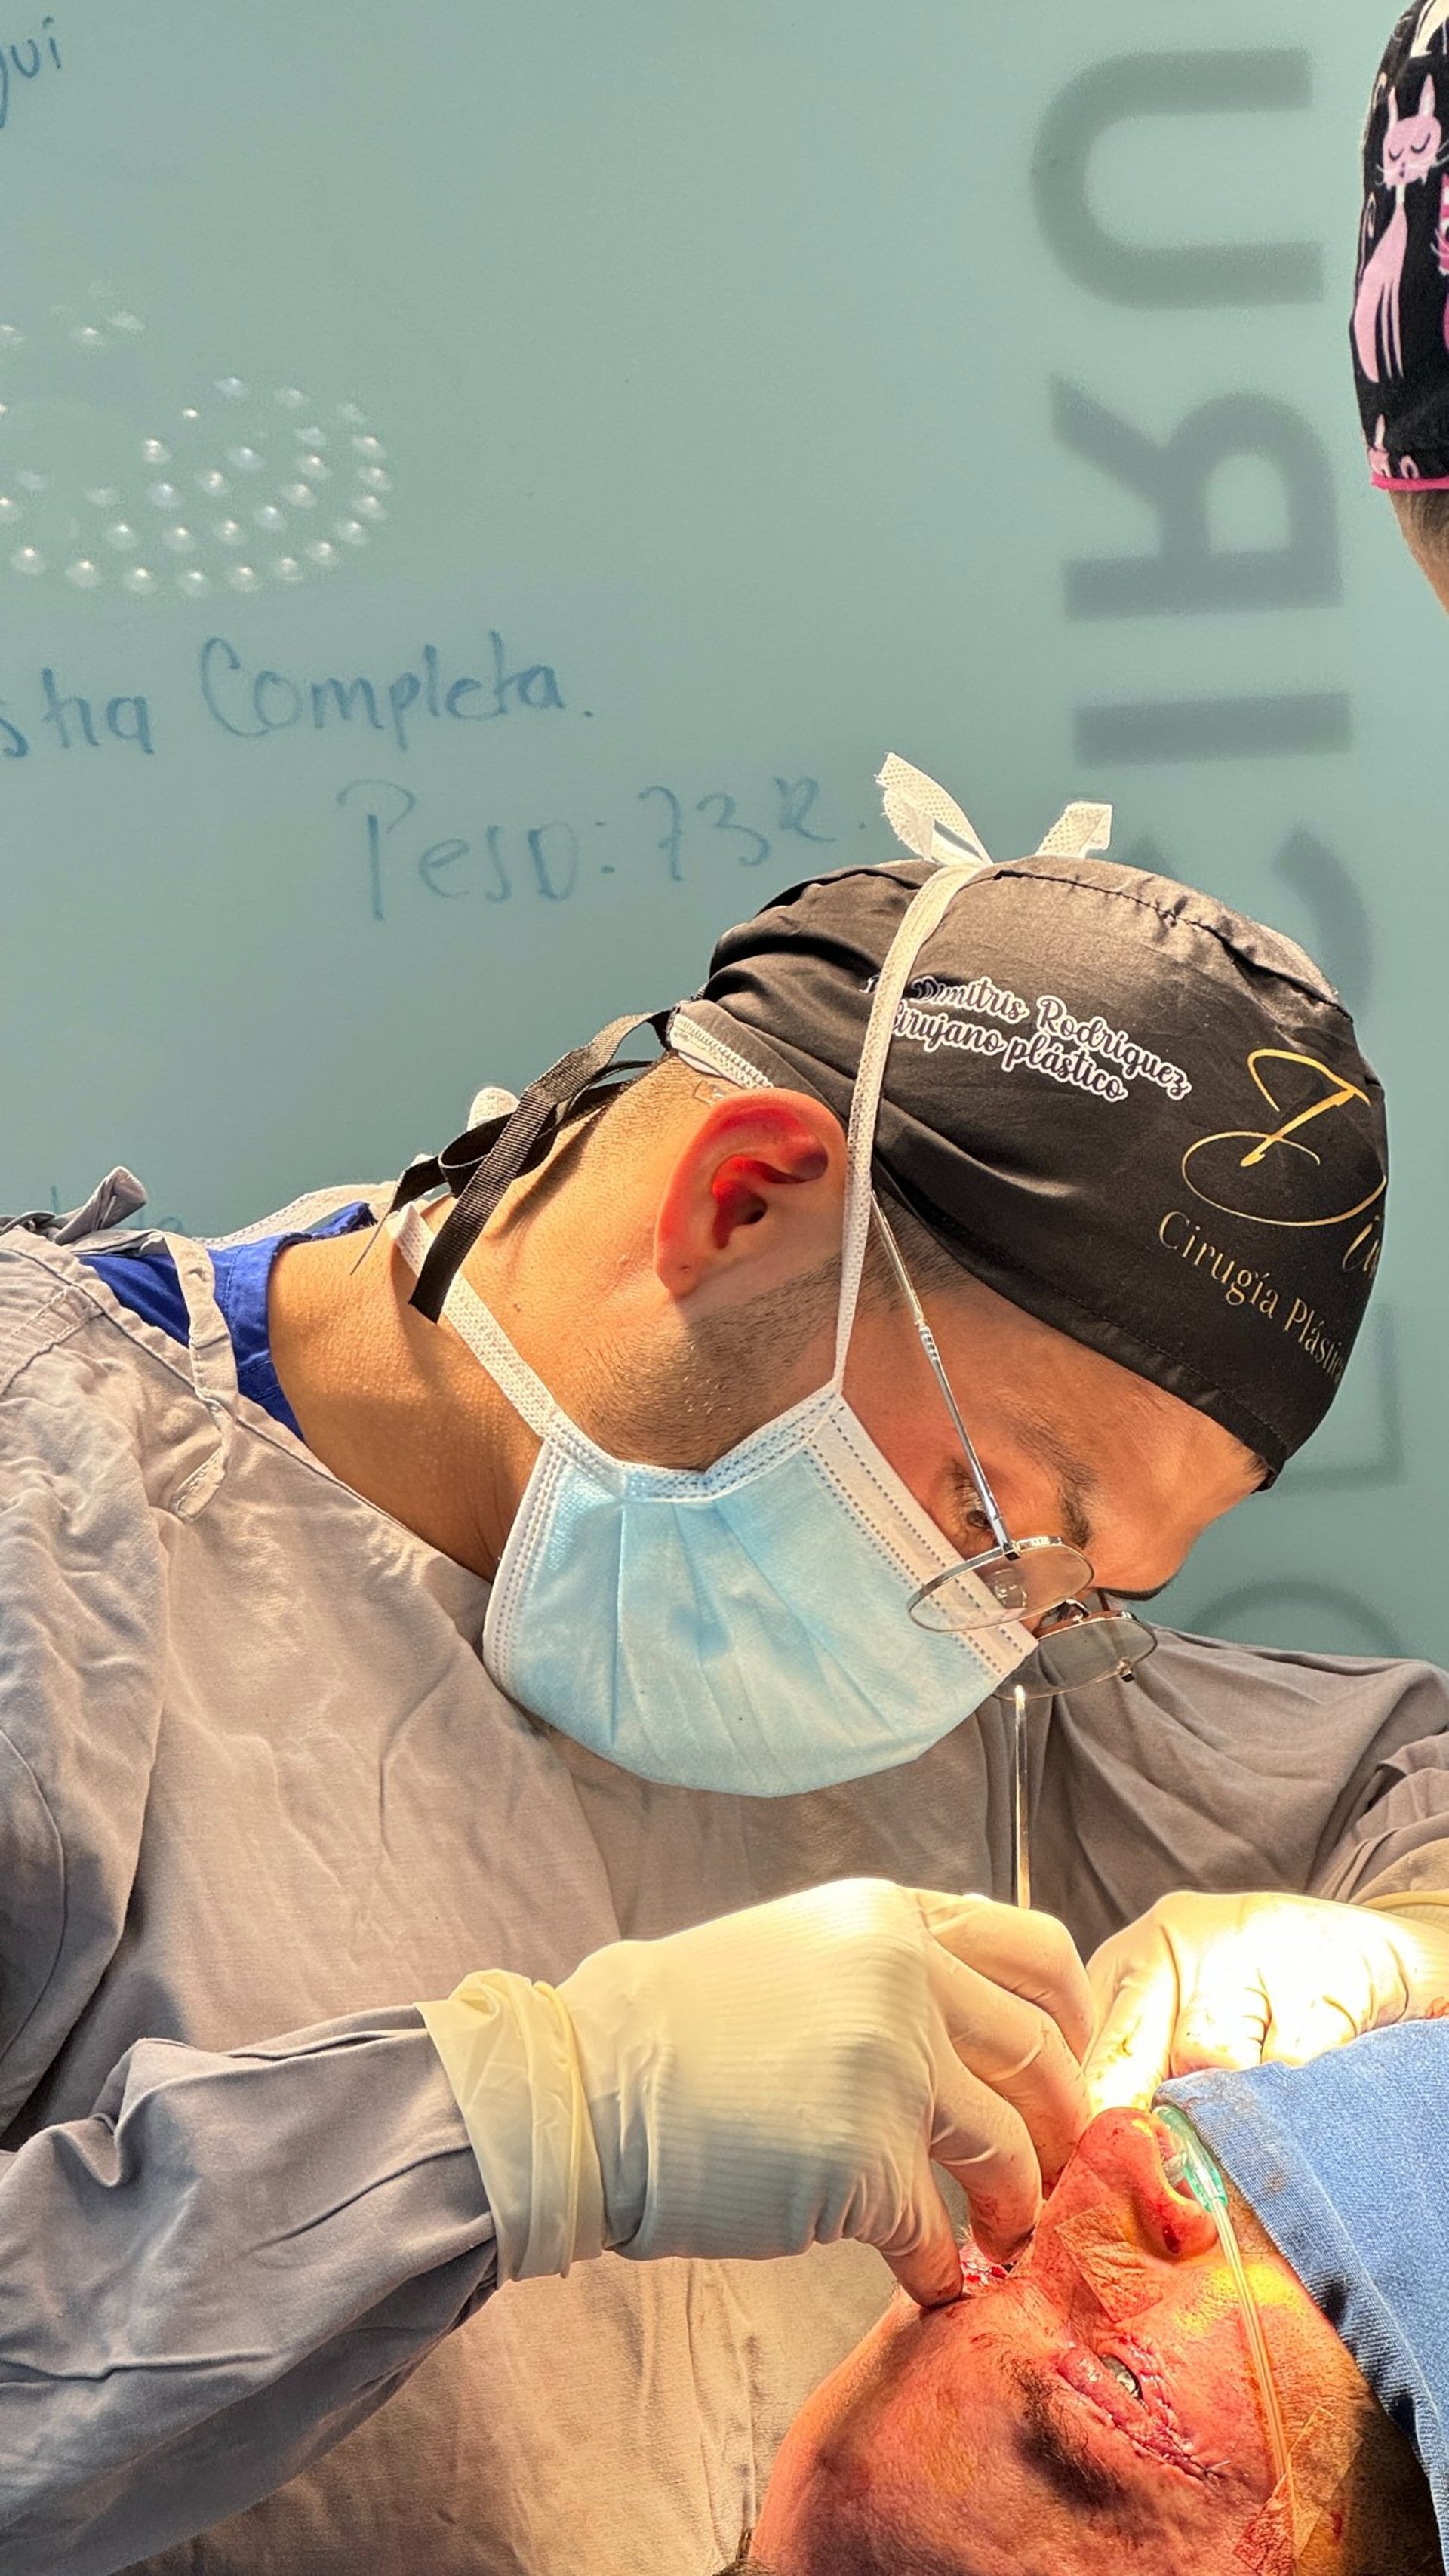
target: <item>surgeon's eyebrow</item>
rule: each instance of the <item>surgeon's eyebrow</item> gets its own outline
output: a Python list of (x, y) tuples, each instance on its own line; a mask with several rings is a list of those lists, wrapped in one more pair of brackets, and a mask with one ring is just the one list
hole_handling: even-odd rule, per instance
[(1058, 1534), (1069, 1544), (1090, 1557), (1095, 1549), (1095, 1530), (1087, 1505), (1089, 1496), (1095, 1489), (1095, 1480), (1083, 1471), (1079, 1477), (1063, 1475), (1058, 1487)]
[(1012, 1410), (1012, 1431), (1024, 1449), (1055, 1477), (1057, 1486), (1057, 1527), (1054, 1534), (1089, 1557), (1096, 1539), (1089, 1506), (1097, 1488), (1097, 1476), (1055, 1428), (1030, 1412)]

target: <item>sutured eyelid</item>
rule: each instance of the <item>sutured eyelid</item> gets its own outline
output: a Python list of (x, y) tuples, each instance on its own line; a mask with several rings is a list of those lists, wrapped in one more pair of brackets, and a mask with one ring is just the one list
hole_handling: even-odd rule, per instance
[(1128, 2362), (1118, 2353), (1107, 2351), (1102, 2354), (1103, 2363), (1134, 2400), (1142, 2403), (1143, 2393), (1141, 2380)]

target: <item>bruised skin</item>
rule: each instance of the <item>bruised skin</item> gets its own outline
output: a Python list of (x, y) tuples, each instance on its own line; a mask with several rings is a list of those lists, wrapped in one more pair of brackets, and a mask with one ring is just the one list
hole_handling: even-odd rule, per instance
[[(924, 2315), (903, 2299), (802, 2413), (781, 2452), (753, 2549), (772, 2576), (845, 2576), (845, 2571), (912, 2570), (912, 2576), (1114, 2576), (1136, 2568), (1160, 2576), (1275, 2576), (1281, 2553), (1274, 2545), (1274, 2464), (1248, 2361), (1238, 2300), (1210, 2216), (1170, 2187), (1162, 2166), (1164, 2134), (1149, 2114), (1112, 2110), (1093, 2123), (1047, 2209), (1030, 2253), (1010, 2278), (970, 2274), (960, 2305)], [(1373, 2403), (1341, 2343), (1241, 2203), (1234, 2210), (1299, 2468), (1308, 2487), (1324, 2488), (1314, 2449), (1352, 2450), (1344, 2433)], [(1329, 2572), (1339, 2563), (1331, 2493), (1305, 2564)]]

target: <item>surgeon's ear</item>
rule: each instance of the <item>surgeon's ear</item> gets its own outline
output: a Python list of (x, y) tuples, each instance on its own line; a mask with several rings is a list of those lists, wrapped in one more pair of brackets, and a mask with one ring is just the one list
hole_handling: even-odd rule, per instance
[(702, 1304), (733, 1305), (818, 1270), (840, 1250), (847, 1153), (844, 1131), (830, 1110), (804, 1093), (771, 1090), (734, 1094), (714, 1104), (676, 1157), (656, 1221), (654, 1266), (659, 1280), (676, 1301), (698, 1296)]

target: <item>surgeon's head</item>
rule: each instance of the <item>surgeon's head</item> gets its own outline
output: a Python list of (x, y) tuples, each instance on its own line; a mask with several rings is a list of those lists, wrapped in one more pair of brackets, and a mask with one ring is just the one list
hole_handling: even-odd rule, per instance
[[(1103, 1589), (1145, 1595), (1171, 1579), (1203, 1527), (1275, 1476), (1332, 1403), (1378, 1267), (1386, 1178), (1382, 1100), (1339, 999), (1302, 950), (1213, 900), (1126, 866), (1044, 856), (1002, 867), (961, 888), (915, 957), (889, 1043), (873, 1163), (966, 1421), (1013, 1534), (1048, 1532), (1087, 1553)], [(799, 886), (721, 941), (706, 986), (673, 1017), (671, 1061), (589, 1120), (503, 1206), (474, 1250), (470, 1275), (560, 1404), (612, 1456), (689, 1470), (705, 1467), (828, 1381), (833, 1363), (850, 1127), (858, 1071), (885, 963), (933, 869), (897, 862)], [(886, 1263), (874, 1253), (852, 1343), (847, 1393), (877, 1445), (951, 1541), (973, 1556), (988, 1534), (951, 1419)]]
[(1109, 2111), (1091, 2127), (1048, 2207), (1031, 2252), (1013, 2275), (971, 2285), (958, 2307), (923, 2315), (903, 2300), (807, 2406), (786, 2438), (748, 2562), (774, 2576), (1123, 2576), (1429, 2576), (1441, 2566), (1427, 2485), (1408, 2447), (1381, 2413), (1345, 2349), (1240, 2201), (1233, 2204), (1286, 2420), (1297, 2514), (1295, 2559), (1236, 2294), (1209, 2215), (1171, 2186), (1163, 2166), (1165, 2134), (1149, 2114)]
[[(534, 1362), (569, 1411), (611, 1454), (671, 1467), (704, 1468), (828, 1381), (833, 1362), (846, 1165), (846, 1130), (828, 1105), (796, 1090), (737, 1091), (674, 1062), (639, 1087), (580, 1148), (574, 1196), (562, 1192), (523, 1257), (543, 1268), (559, 1302), (557, 1346)], [(1007, 1525), (1018, 1534), (1048, 1531), (1087, 1553), (1102, 1586), (1145, 1594), (1170, 1579), (1207, 1523), (1258, 1489), (1267, 1471), (1246, 1443), (1189, 1405), (979, 1283), (921, 1223), (895, 1206), (893, 1225)], [(950, 1414), (879, 1246), (873, 1247), (851, 1347), (847, 1393), (874, 1440), (950, 1542), (969, 1558), (991, 1541)], [(564, 1311), (581, 1252), (590, 1269), (589, 1306), (604, 1330)], [(531, 1321), (540, 1314), (537, 1289), (527, 1297)]]

